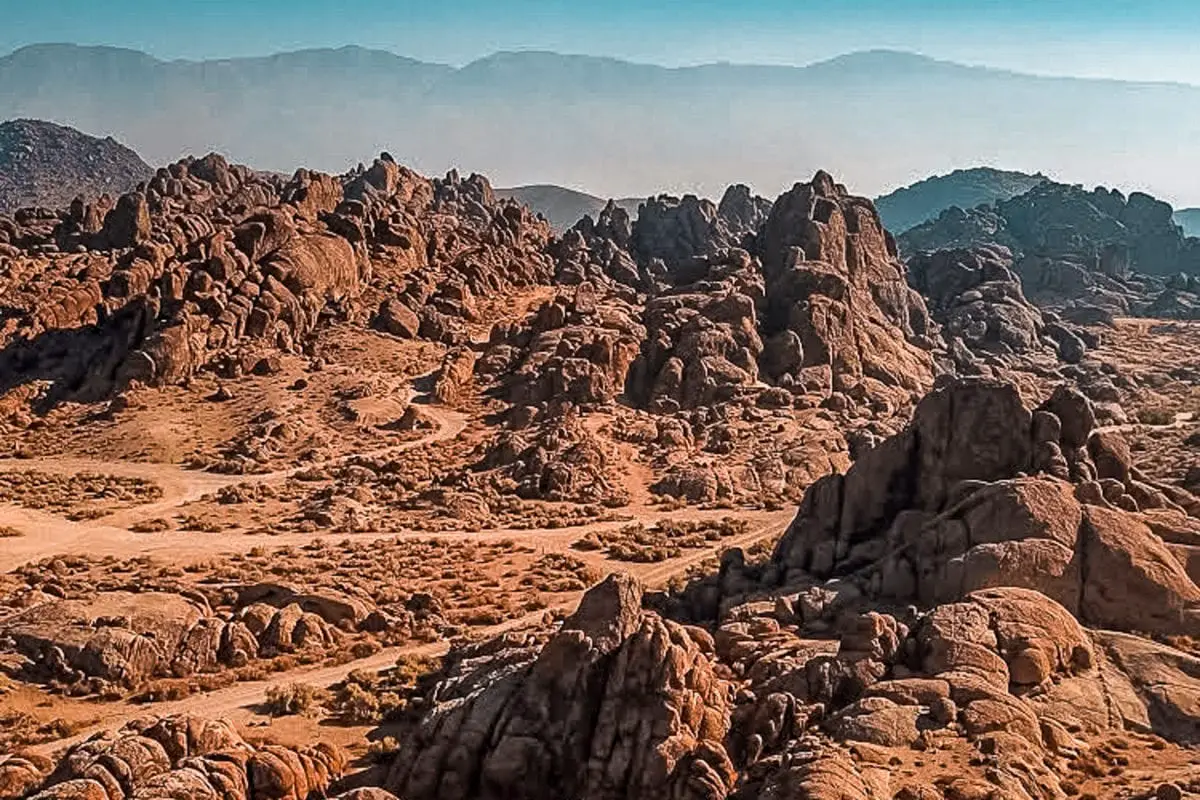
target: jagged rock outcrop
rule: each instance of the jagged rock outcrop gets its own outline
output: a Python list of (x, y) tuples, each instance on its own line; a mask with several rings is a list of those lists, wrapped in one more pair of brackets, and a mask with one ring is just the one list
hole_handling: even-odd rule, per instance
[(734, 248), (744, 248), (752, 236), (766, 220), (772, 204), (763, 198), (752, 195), (748, 187), (741, 184), (728, 187), (719, 204), (687, 194), (681, 200), (664, 194), (648, 200), (640, 206), (637, 218), (632, 227), (631, 248), (641, 261), (660, 261), (668, 272), (686, 267), (694, 259), (712, 256)]
[(394, 759), (387, 786), (409, 800), (479, 798), (721, 798), (727, 795), (735, 776), (722, 742), (729, 726), (727, 685), (713, 672), (711, 638), (701, 630), (687, 628), (641, 610), (642, 589), (633, 579), (615, 574), (587, 594), (578, 609), (542, 647), (514, 647), (503, 638), (450, 656), (437, 695), (438, 703)]
[(953, 602), (971, 591), (996, 586), (1023, 586), (1041, 591), (1089, 624), (1107, 628), (1190, 635), (1200, 632), (1200, 591), (1182, 564), (1136, 512), (1157, 511), (1157, 524), (1169, 529), (1171, 512), (1186, 531), (1182, 509), (1129, 465), (1108, 433), (1093, 433), (1094, 416), (1088, 399), (1064, 387), (1031, 413), (1012, 384), (978, 379), (949, 381), (919, 403), (912, 424), (902, 433), (864, 454), (846, 474), (830, 476), (815, 483), (773, 557), (780, 578), (852, 576), (872, 595), (927, 604)]
[(662, 412), (731, 400), (740, 390), (750, 389), (758, 380), (758, 363), (764, 348), (758, 332), (758, 309), (763, 293), (762, 279), (749, 253), (733, 249), (699, 260), (706, 265), (703, 279), (660, 294), (647, 303), (643, 319), (649, 336), (630, 371), (627, 389), (633, 402)]
[(214, 155), (181, 161), (157, 172), (142, 191), (122, 196), (113, 204), (78, 205), (47, 220), (31, 213), (0, 229), (7, 270), (0, 284), (11, 310), (0, 329), (1, 392), (32, 379), (51, 383), (41, 400), (46, 406), (68, 397), (93, 401), (132, 381), (157, 384), (181, 381), (250, 347), (300, 352), (311, 333), (328, 317), (351, 315), (358, 298), (368, 293), (381, 311), (377, 326), (394, 334), (467, 344), (466, 324), (476, 318), (476, 298), (552, 280), (553, 260), (546, 252), (551, 229), (521, 206), (497, 200), (482, 176), (428, 180), (398, 166), (385, 153), (372, 167), (338, 178), (301, 169), (289, 180), (258, 174)]
[(646, 335), (637, 307), (586, 281), (541, 305), (526, 324), (504, 324), (492, 329), (487, 349), (476, 366), (476, 372), (494, 386), (494, 391), (515, 406), (530, 409), (564, 401), (582, 407), (601, 405), (615, 400), (624, 390), (627, 375)]
[(545, 418), (533, 424), (518, 426), (501, 434), (489, 448), (478, 466), (486, 470), (497, 470), (495, 489), (503, 494), (514, 493), (521, 498), (601, 504), (617, 508), (629, 502), (628, 491), (618, 477), (619, 459), (610, 446), (588, 428), (578, 410), (569, 404), (558, 403)]
[(930, 328), (927, 309), (921, 297), (909, 287), (892, 238), (884, 229), (870, 201), (852, 196), (823, 171), (807, 184), (799, 184), (777, 200), (757, 242), (766, 281), (765, 333), (769, 339), (790, 330), (798, 338), (802, 352), (801, 373), (828, 374), (828, 389), (847, 393), (863, 382), (882, 387), (884, 391), (921, 392), (932, 382), (933, 368), (928, 352)]
[(599, 285), (611, 282), (618, 291), (622, 286), (629, 290), (646, 288), (654, 278), (647, 269), (639, 265), (631, 250), (633, 235), (633, 221), (628, 211), (610, 201), (593, 220), (591, 216), (586, 216), (565, 233), (555, 247), (557, 281), (569, 286), (589, 282)]
[(940, 332), (957, 370), (968, 374), (979, 371), (979, 361), (1002, 363), (1006, 358), (1050, 350), (1066, 363), (1079, 363), (1086, 351), (1086, 345), (1077, 334), (1057, 321), (1045, 319), (1042, 312), (1025, 298), (1020, 279), (1013, 273), (1011, 252), (1001, 246), (978, 246), (970, 249), (944, 250), (916, 256), (908, 261), (909, 281), (926, 298), (932, 317), (941, 327)]
[(900, 238), (900, 249), (909, 257), (944, 249), (970, 248), (978, 245), (1007, 247), (1015, 256), (1014, 271), (1020, 276), (1027, 297), (1041, 306), (1079, 308), (1081, 317), (1096, 308), (1112, 314), (1194, 318), (1194, 293), (1187, 277), (1200, 270), (1200, 239), (1186, 238), (1174, 223), (1170, 206), (1138, 191), (1127, 198), (1115, 190), (1099, 188), (1091, 191), (1046, 181), (1022, 195), (967, 211), (951, 207), (934, 220), (906, 231)]
[[(388, 305), (381, 308), (375, 324), (394, 334), (425, 338), (456, 346), (470, 343), (465, 324), (478, 320), (478, 298), (503, 295), (515, 288), (553, 282), (554, 258), (547, 252), (552, 234), (549, 224), (515, 202), (498, 200), (486, 178), (476, 173), (463, 180), (454, 170), (443, 179), (427, 180), (398, 165), (385, 153), (368, 171), (350, 178), (345, 199), (336, 212), (357, 221), (352, 238), (362, 237), (388, 266), (388, 273), (382, 276)], [(406, 319), (395, 330), (395, 320)]]

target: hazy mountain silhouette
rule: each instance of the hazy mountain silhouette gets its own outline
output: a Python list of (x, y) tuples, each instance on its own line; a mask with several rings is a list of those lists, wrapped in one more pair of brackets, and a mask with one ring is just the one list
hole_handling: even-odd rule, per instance
[(1186, 236), (1200, 237), (1200, 208), (1178, 209), (1174, 215), (1175, 222), (1182, 227)]
[(104, 47), (36, 44), (0, 58), (0, 119), (21, 116), (48, 119), (127, 142), (152, 163), (215, 149), (257, 168), (290, 171), (299, 165), (340, 171), (384, 148), (425, 173), (440, 173), (451, 167), (485, 172), (501, 185), (549, 184), (579, 186), (598, 196), (648, 195), (662, 190), (719, 196), (729, 182), (746, 182), (767, 196), (826, 167), (861, 194), (878, 194), (926, 176), (981, 162), (1004, 167), (1037, 166), (1070, 181), (1144, 187), (1159, 195), (1189, 198), (1200, 156), (1193, 144), (1200, 129), (1200, 87), (1035, 77), (884, 51), (851, 54), (807, 67), (716, 65), (673, 69), (598, 58), (539, 52), (498, 53), (457, 69), (356, 47), (200, 62), (162, 61), (138, 52)]
[(1023, 194), (1039, 184), (1048, 180), (1045, 175), (999, 170), (988, 167), (977, 167), (928, 178), (879, 198), (875, 202), (886, 227), (898, 234), (924, 222), (937, 218), (942, 211), (953, 206), (970, 209), (982, 204), (991, 204)]
[[(541, 214), (559, 231), (568, 229), (586, 215), (596, 217), (607, 204), (607, 200), (582, 192), (554, 185), (533, 185), (527, 186), (495, 189), (497, 196), (513, 199)], [(626, 209), (632, 217), (636, 217), (642, 198), (625, 198), (614, 201), (620, 206)]]

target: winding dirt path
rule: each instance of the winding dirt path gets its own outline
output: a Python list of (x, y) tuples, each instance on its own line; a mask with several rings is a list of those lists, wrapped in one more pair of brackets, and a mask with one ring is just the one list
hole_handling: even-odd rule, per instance
[[(311, 535), (301, 534), (284, 535), (246, 534), (231, 537), (184, 531), (137, 533), (127, 528), (134, 523), (164, 515), (223, 488), (244, 483), (270, 484), (282, 482), (304, 470), (333, 466), (355, 459), (393, 455), (434, 443), (452, 440), (466, 430), (467, 416), (447, 408), (421, 406), (438, 427), (419, 439), (359, 453), (352, 453), (275, 472), (252, 475), (222, 475), (184, 469), (179, 465), (66, 458), (25, 459), (0, 459), (0, 471), (33, 471), (62, 475), (90, 472), (143, 479), (159, 485), (164, 493), (161, 499), (92, 520), (73, 522), (47, 512), (10, 505), (0, 505), (0, 523), (22, 532), (24, 536), (7, 539), (0, 553), (0, 571), (8, 571), (29, 562), (78, 551), (97, 556), (129, 557), (162, 553), (194, 557), (246, 550), (255, 546), (293, 544), (311, 540)], [(392, 533), (380, 533), (373, 538), (389, 537)]]
[[(310, 667), (273, 675), (265, 680), (240, 683), (211, 692), (194, 695), (177, 701), (140, 705), (122, 701), (104, 706), (98, 722), (70, 737), (29, 748), (33, 752), (48, 756), (82, 741), (99, 731), (118, 727), (129, 720), (149, 714), (160, 715), (195, 713), (211, 717), (222, 717), (242, 725), (257, 715), (255, 708), (266, 701), (267, 690), (294, 682), (327, 687), (342, 681), (354, 670), (380, 671), (392, 667), (400, 657), (440, 657), (449, 650), (449, 642), (443, 642), (409, 645), (384, 649), (368, 657), (333, 666)], [(792, 516), (792, 511), (773, 512), (759, 525), (741, 535), (724, 540), (711, 548), (689, 552), (677, 558), (654, 564), (619, 564), (619, 571), (631, 573), (652, 588), (660, 588), (667, 582), (722, 549), (730, 547), (747, 547), (781, 532)], [(549, 612), (573, 610), (584, 592), (574, 592), (557, 603), (535, 612), (475, 631), (476, 638), (484, 639), (539, 624)], [(575, 538), (580, 531), (574, 529), (571, 538)]]
[[(457, 438), (467, 429), (468, 416), (454, 410), (423, 404), (422, 409), (437, 427), (417, 440), (258, 475), (223, 475), (185, 469), (177, 465), (74, 458), (0, 459), (0, 471), (35, 471), (62, 476), (90, 472), (152, 481), (163, 490), (160, 500), (77, 523), (47, 512), (10, 505), (0, 505), (0, 522), (25, 534), (8, 540), (0, 551), (0, 571), (8, 571), (28, 562), (74, 553), (120, 557), (165, 555), (177, 560), (242, 552), (257, 546), (277, 547), (312, 542), (312, 534), (208, 534), (185, 531), (137, 533), (127, 529), (132, 524), (168, 514), (222, 488), (245, 483), (269, 484), (283, 482), (304, 470), (332, 466), (357, 458), (386, 456)], [(303, 668), (175, 701), (145, 705), (124, 701), (98, 706), (97, 722), (73, 736), (32, 749), (48, 754), (145, 714), (199, 713), (249, 722), (270, 688), (298, 681), (323, 687), (340, 682), (353, 670), (379, 671), (393, 666), (400, 657), (437, 657), (449, 650), (447, 641), (387, 648), (369, 657), (338, 665)], [(610, 561), (601, 553), (575, 553), (570, 545), (588, 533), (627, 525), (628, 521), (597, 522), (569, 528), (541, 529), (506, 529), (437, 533), (396, 530), (355, 535), (355, 540), (408, 539), (492, 540), (509, 538), (545, 552), (570, 552), (604, 571), (626, 571), (656, 589), (726, 547), (746, 547), (784, 530), (792, 512), (750, 513), (754, 527), (745, 533), (657, 564), (629, 564)], [(547, 612), (573, 610), (584, 592), (574, 592), (547, 608), (473, 632), (484, 639), (541, 622)], [(720, 519), (730, 511), (662, 511), (637, 501), (626, 510), (629, 518), (649, 525), (664, 519)]]

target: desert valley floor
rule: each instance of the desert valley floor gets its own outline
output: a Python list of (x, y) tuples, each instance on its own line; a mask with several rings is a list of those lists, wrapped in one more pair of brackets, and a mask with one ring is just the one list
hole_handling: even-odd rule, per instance
[[(821, 173), (771, 202), (733, 186), (718, 205), (692, 197), (648, 199), (634, 219), (616, 205), (562, 233), (476, 176), (427, 180), (384, 156), (348, 175), (263, 175), (213, 156), (174, 163), (129, 194), (0, 218), (0, 797), (69, 800), (385, 798), (805, 798), (870, 800), (1188, 797), (1200, 793), (1200, 424), (1200, 321), (1190, 319), (1196, 280), (1137, 272), (1138, 263), (1010, 239), (966, 242), (960, 217), (923, 226), (919, 255), (885, 231), (874, 206)], [(1034, 191), (1021, 203), (1093, 206), (1124, 221), (1122, 229), (1159, 243), (1181, 234), (1133, 198)]]

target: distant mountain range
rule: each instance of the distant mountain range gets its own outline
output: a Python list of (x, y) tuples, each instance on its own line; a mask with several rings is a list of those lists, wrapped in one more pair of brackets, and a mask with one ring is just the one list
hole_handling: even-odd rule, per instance
[(857, 53), (805, 67), (717, 65), (672, 69), (608, 59), (534, 52), (498, 53), (457, 69), (357, 47), (200, 62), (163, 61), (129, 49), (36, 44), (0, 58), (0, 118), (44, 118), (127, 143), (153, 164), (212, 149), (260, 169), (289, 172), (301, 165), (338, 173), (384, 149), (428, 175), (452, 168), (488, 173), (498, 185), (554, 184), (583, 187), (597, 196), (629, 197), (667, 191), (717, 197), (730, 182), (747, 182), (759, 193), (771, 197), (824, 167), (859, 194), (876, 195), (923, 177), (982, 162), (1011, 169), (1036, 165), (1066, 180), (1142, 187), (1162, 197), (1191, 197), (1200, 162), (1194, 131), (1200, 130), (1200, 87), (1036, 77), (885, 51)]
[[(560, 232), (570, 228), (584, 216), (596, 217), (607, 204), (607, 200), (582, 192), (554, 185), (537, 185), (509, 188), (499, 188), (495, 190), (498, 196), (513, 199), (540, 213)], [(614, 201), (635, 218), (643, 199), (625, 198)]]

